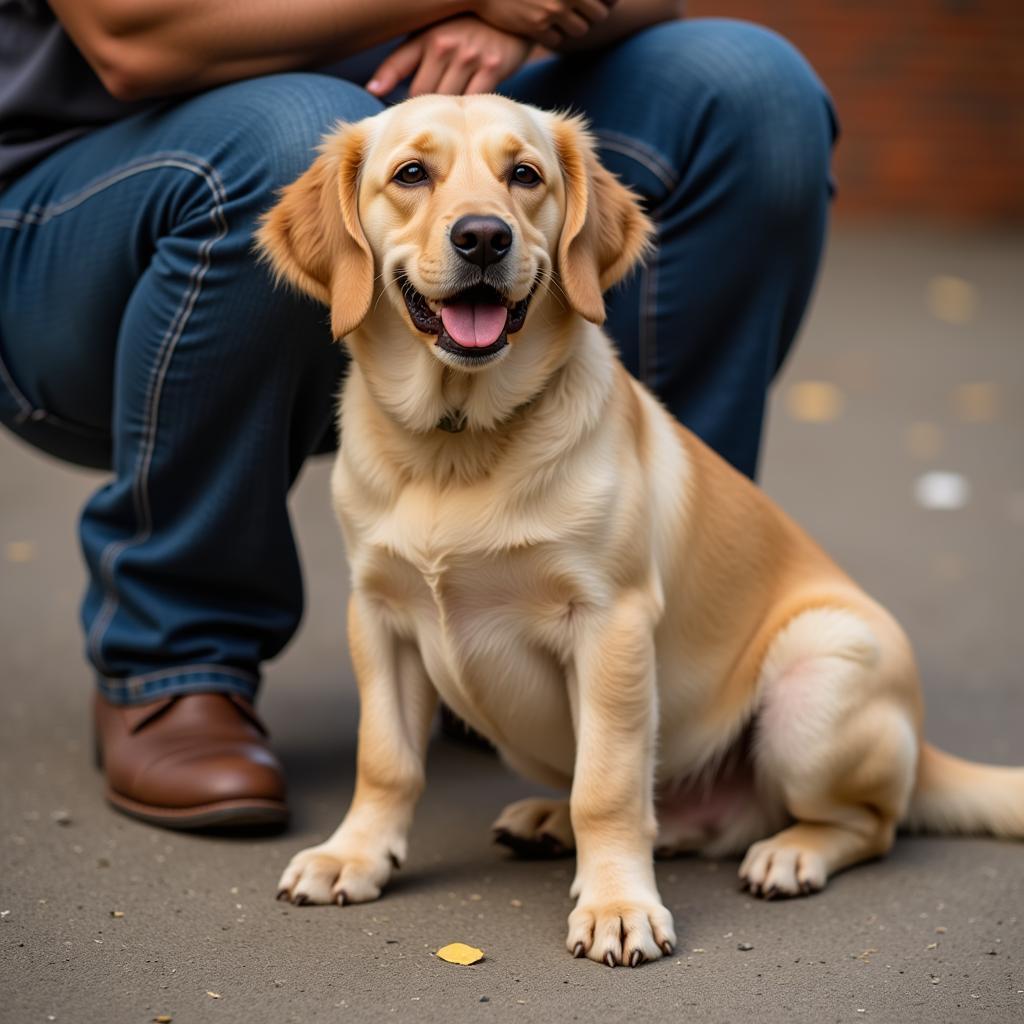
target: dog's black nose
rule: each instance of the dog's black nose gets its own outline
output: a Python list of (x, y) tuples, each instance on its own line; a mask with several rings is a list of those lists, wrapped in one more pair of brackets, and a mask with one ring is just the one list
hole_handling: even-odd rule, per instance
[(508, 224), (496, 216), (467, 215), (460, 218), (453, 224), (450, 233), (451, 244), (463, 259), (484, 269), (502, 259), (511, 247), (513, 239), (512, 230)]

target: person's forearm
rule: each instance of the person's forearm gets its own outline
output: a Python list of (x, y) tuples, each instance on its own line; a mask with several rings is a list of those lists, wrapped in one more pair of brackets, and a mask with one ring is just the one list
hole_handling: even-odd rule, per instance
[(585, 36), (578, 38), (566, 38), (555, 49), (562, 53), (579, 51), (607, 45), (643, 29), (664, 22), (681, 18), (685, 12), (685, 0), (619, 0), (611, 9), (608, 18), (592, 27)]
[(240, 78), (310, 66), (334, 60), (456, 14), (472, 5), (458, 0), (51, 0), (51, 7), (110, 92), (121, 99), (137, 99), (201, 89)]

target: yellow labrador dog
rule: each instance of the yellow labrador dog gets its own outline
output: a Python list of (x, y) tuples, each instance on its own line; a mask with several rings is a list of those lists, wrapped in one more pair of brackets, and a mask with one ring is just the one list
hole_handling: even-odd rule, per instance
[(342, 445), (333, 474), (333, 496), (351, 561), (349, 641), (361, 698), (356, 787), (351, 809), (330, 839), (293, 857), (280, 882), (281, 896), (297, 903), (353, 903), (375, 899), (404, 857), (437, 695), (495, 745), (514, 770), (570, 793), (568, 801), (526, 800), (507, 807), (494, 826), (508, 845), (577, 851), (567, 946), (574, 955), (629, 966), (670, 953), (677, 937), (656, 885), (652, 854), (699, 850), (714, 855), (746, 851), (739, 876), (756, 895), (793, 896), (820, 890), (832, 873), (886, 852), (900, 823), (939, 830), (1024, 835), (1024, 770), (974, 766), (921, 743), (922, 702), (911, 648), (894, 618), (863, 592), (768, 498), (682, 427), (624, 370), (603, 330), (603, 294), (643, 257), (652, 231), (634, 196), (599, 165), (581, 122), (491, 96), (417, 98), (330, 134), (312, 167), (285, 191), (259, 231), (258, 244), (278, 276), (329, 306), (334, 336), (345, 339), (353, 359), (340, 409)]

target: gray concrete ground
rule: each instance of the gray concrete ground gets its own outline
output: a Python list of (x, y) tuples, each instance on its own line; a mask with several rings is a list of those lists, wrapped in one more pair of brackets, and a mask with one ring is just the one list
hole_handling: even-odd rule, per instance
[[(267, 674), (262, 706), (290, 775), (294, 813), (292, 830), (278, 838), (237, 841), (160, 832), (119, 816), (105, 806), (89, 754), (88, 683), (76, 618), (83, 576), (73, 533), (78, 508), (102, 476), (63, 468), (2, 437), (0, 441), (0, 641), (3, 703), (0, 718), (0, 1020), (7, 1022), (192, 1022), (586, 1020), (995, 1022), (1024, 1020), (1024, 846), (981, 839), (901, 839), (889, 859), (839, 876), (821, 896), (765, 904), (735, 890), (736, 864), (682, 860), (659, 865), (660, 890), (677, 918), (678, 955), (632, 972), (571, 960), (563, 948), (570, 862), (518, 862), (490, 844), (488, 826), (505, 801), (532, 792), (487, 755), (436, 741), (407, 869), (380, 903), (350, 908), (296, 908), (274, 902), (275, 882), (287, 857), (335, 827), (352, 786), (356, 708), (343, 635), (345, 562), (327, 506), (327, 464), (309, 466), (293, 503), (309, 582), (309, 609), (302, 634)], [(1024, 765), (1024, 335), (1024, 238), (912, 233), (856, 234), (836, 234), (808, 329), (775, 394), (764, 467), (764, 486), (905, 622), (920, 652), (932, 739), (966, 756)], [(443, 964), (431, 951), (455, 939), (483, 947), (487, 960), (471, 968)], [(964, 507), (927, 510), (915, 496), (915, 480), (928, 471), (954, 471), (965, 479), (937, 478), (922, 497)]]

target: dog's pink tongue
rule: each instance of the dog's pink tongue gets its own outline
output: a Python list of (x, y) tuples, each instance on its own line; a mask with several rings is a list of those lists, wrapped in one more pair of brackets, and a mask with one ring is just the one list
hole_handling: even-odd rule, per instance
[(486, 347), (497, 341), (506, 325), (508, 311), (504, 305), (457, 303), (443, 306), (441, 312), (441, 319), (449, 335), (459, 344), (465, 347)]

